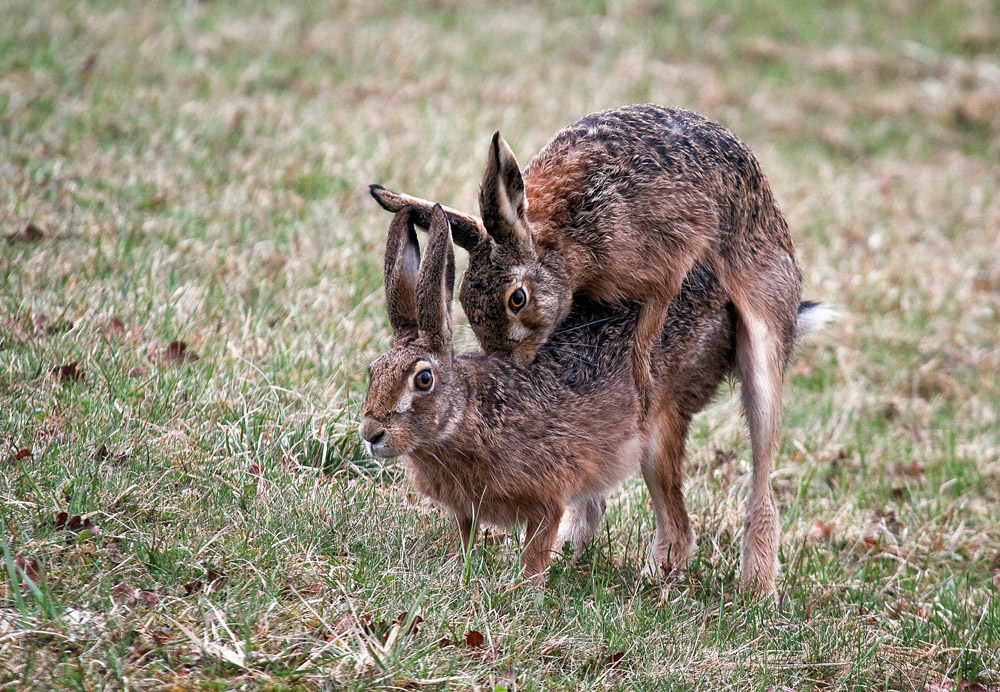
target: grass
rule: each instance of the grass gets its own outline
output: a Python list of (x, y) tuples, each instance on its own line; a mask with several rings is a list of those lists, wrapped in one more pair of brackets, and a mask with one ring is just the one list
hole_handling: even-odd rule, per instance
[[(657, 3), (641, 0), (540, 5), (483, 3), (127, 3), (6, 2), (0, 34), (0, 229), (11, 241), (0, 244), (0, 582), (0, 690), (415, 689), (948, 690), (1000, 688), (1000, 171), (1000, 20), (990, 2)], [(774, 481), (782, 510), (780, 607), (772, 610), (733, 591), (750, 449), (734, 392), (728, 390), (692, 425), (688, 499), (699, 541), (697, 556), (679, 581), (664, 586), (639, 576), (653, 522), (639, 478), (611, 498), (607, 520), (582, 562), (556, 561), (543, 588), (530, 588), (517, 577), (518, 537), (492, 536), (465, 556), (449, 558), (450, 522), (407, 490), (399, 469), (363, 458), (355, 432), (366, 364), (391, 343), (381, 292), (382, 239), (389, 219), (366, 196), (373, 181), (472, 210), (488, 138), (499, 127), (524, 162), (560, 127), (600, 107), (645, 100), (691, 107), (728, 125), (758, 153), (792, 226), (809, 297), (840, 305), (844, 318), (803, 350), (787, 377), (783, 439)]]

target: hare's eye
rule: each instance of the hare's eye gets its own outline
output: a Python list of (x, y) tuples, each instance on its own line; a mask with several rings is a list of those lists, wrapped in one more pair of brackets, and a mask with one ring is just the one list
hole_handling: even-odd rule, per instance
[(524, 307), (527, 301), (527, 296), (525, 292), (522, 288), (518, 288), (510, 294), (508, 301), (508, 305), (515, 314)]
[(434, 379), (431, 369), (423, 369), (414, 376), (414, 385), (417, 390), (424, 391), (428, 391), (432, 387)]

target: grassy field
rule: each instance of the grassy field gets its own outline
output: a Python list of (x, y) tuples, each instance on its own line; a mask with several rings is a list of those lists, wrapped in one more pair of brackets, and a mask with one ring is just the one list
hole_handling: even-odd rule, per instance
[[(810, 2), (563, 1), (547, 4), (470, 2), (126, 3), (5, 0), (0, 11), (0, 393), (0, 690), (676, 689), (681, 690), (999, 690), (1000, 684), (1000, 12), (991, 0)], [(727, 387), (695, 423), (689, 444), (688, 495), (699, 551), (681, 579), (666, 586), (639, 576), (653, 521), (639, 477), (611, 497), (606, 521), (582, 562), (556, 561), (542, 589), (519, 581), (517, 536), (490, 535), (467, 556), (450, 559), (450, 520), (408, 491), (399, 469), (363, 458), (356, 431), (367, 363), (392, 343), (381, 292), (382, 241), (390, 218), (367, 197), (367, 184), (379, 182), (472, 211), (489, 137), (499, 127), (524, 164), (558, 128), (596, 109), (640, 100), (690, 107), (726, 124), (758, 153), (792, 228), (810, 297), (838, 305), (843, 319), (801, 351), (787, 378), (783, 435), (775, 481), (782, 513), (780, 606), (747, 602), (733, 590), (750, 450), (735, 391)]]

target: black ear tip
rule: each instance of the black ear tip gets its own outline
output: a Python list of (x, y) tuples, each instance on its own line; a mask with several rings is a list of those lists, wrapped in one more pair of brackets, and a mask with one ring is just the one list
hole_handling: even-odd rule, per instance
[(388, 211), (394, 211), (388, 207), (383, 197), (383, 193), (388, 192), (383, 186), (376, 184), (371, 184), (369, 187), (370, 194), (380, 206)]
[(449, 220), (441, 204), (436, 203), (432, 209), (431, 220), (432, 223), (443, 225), (447, 228), (450, 228)]

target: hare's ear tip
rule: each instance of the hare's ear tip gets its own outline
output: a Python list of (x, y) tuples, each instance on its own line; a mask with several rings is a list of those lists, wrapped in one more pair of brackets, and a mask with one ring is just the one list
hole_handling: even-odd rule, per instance
[(395, 211), (390, 208), (389, 204), (385, 197), (389, 190), (378, 184), (371, 184), (369, 187), (369, 192), (372, 198), (382, 207), (388, 211)]

